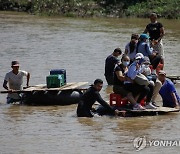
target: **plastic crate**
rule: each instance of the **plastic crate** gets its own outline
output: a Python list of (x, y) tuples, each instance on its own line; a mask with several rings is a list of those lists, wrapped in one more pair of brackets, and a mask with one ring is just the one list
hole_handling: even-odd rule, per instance
[(60, 74), (56, 75), (50, 75), (46, 77), (47, 88), (56, 88), (60, 87), (64, 85), (64, 75), (63, 74), (59, 75)]
[(52, 69), (54, 70), (50, 70), (50, 75), (52, 75), (63, 74), (64, 76), (64, 83), (66, 84), (67, 83), (66, 76), (66, 70), (64, 69)]
[(123, 106), (127, 104), (128, 104), (128, 100), (126, 98), (122, 98), (120, 94), (111, 93), (110, 96), (110, 106), (122, 107)]

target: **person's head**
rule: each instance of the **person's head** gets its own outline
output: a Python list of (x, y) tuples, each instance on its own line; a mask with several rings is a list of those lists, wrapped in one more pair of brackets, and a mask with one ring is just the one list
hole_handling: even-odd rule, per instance
[(140, 66), (144, 61), (144, 55), (141, 53), (137, 53), (135, 56), (136, 63), (137, 62)]
[(130, 60), (129, 56), (125, 55), (123, 55), (121, 59), (121, 61), (124, 67), (126, 67), (130, 64)]
[(142, 33), (144, 34), (141, 34), (139, 38), (141, 40), (139, 41), (147, 42), (145, 41), (149, 40), (150, 36), (149, 38), (149, 35)]
[(165, 80), (166, 79), (166, 75), (165, 71), (161, 70), (160, 70), (158, 74), (158, 78), (163, 84)]
[(120, 56), (122, 54), (122, 50), (120, 48), (116, 48), (113, 52), (113, 55), (116, 57)]
[(11, 67), (13, 70), (13, 72), (18, 72), (19, 68), (19, 61), (12, 61), (11, 63)]
[(155, 23), (157, 20), (157, 14), (155, 13), (151, 13), (149, 17), (151, 22), (151, 23)]
[(145, 56), (144, 59), (144, 60), (143, 64), (147, 67), (149, 67), (150, 63), (150, 61), (149, 57)]
[(131, 44), (135, 44), (134, 45), (138, 42), (139, 36), (138, 34), (132, 34), (131, 37)]
[(101, 79), (97, 79), (94, 81), (94, 85), (93, 85), (96, 90), (99, 91), (102, 89), (103, 85), (103, 81)]

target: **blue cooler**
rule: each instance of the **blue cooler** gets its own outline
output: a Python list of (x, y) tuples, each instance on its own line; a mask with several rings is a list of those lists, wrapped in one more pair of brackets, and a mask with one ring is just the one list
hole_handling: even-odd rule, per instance
[(66, 84), (66, 70), (64, 69), (52, 69), (54, 70), (50, 70), (50, 75), (52, 75), (63, 74), (64, 76), (64, 84)]

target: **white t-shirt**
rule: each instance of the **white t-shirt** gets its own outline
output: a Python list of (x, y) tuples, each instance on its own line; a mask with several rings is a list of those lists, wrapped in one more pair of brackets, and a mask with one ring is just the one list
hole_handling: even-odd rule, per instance
[[(28, 74), (28, 72), (20, 70), (19, 71), (17, 75), (15, 74), (11, 71), (7, 73), (4, 79), (6, 81), (9, 83), (9, 88), (15, 90), (21, 90), (24, 88), (22, 87), (23, 81), (23, 76), (27, 76)], [(11, 94), (8, 94), (8, 97), (15, 99), (19, 99), (19, 95), (15, 93)]]

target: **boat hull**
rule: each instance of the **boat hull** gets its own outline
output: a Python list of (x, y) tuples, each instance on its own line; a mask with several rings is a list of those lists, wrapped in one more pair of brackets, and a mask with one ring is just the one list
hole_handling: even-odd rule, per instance
[(78, 103), (83, 93), (80, 91), (66, 90), (68, 91), (37, 91), (29, 93), (27, 93), (23, 94), (22, 101), (23, 104), (30, 105), (67, 105), (74, 104)]

